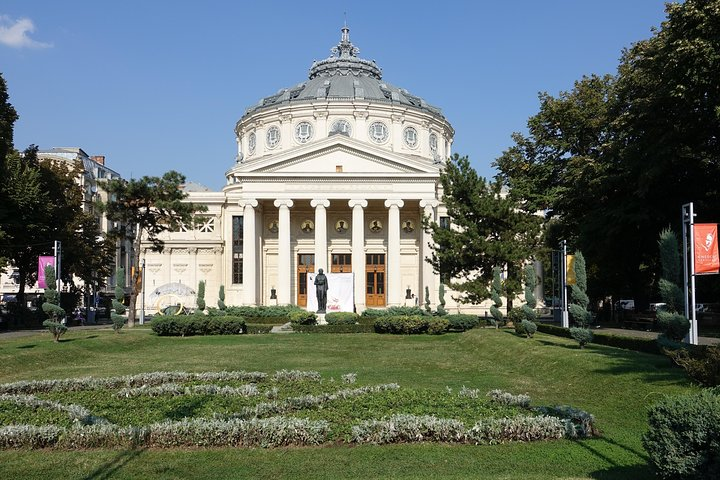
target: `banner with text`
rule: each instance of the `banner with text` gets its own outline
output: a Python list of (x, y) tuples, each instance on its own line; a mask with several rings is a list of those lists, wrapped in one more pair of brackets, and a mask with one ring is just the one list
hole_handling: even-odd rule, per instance
[[(326, 309), (326, 313), (337, 312), (353, 312), (354, 307), (353, 294), (353, 273), (325, 273), (327, 279), (328, 285)], [(316, 288), (314, 282), (316, 273), (307, 273), (307, 310), (313, 312), (317, 312), (317, 303)]]
[(38, 263), (38, 288), (48, 288), (45, 280), (45, 267), (48, 265), (55, 267), (55, 256), (39, 256)]
[(717, 274), (720, 269), (720, 258), (718, 252), (717, 229), (717, 224), (694, 224), (694, 267), (695, 274)]
[(576, 280), (575, 263), (575, 255), (566, 255), (566, 285), (574, 285), (578, 282)]

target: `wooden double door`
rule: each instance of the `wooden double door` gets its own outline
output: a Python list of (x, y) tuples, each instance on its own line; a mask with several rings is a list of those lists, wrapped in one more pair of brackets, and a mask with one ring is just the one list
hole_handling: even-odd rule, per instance
[[(385, 307), (386, 301), (385, 254), (366, 254), (366, 265), (365, 269), (366, 279), (366, 307)], [(307, 274), (315, 271), (314, 254), (300, 253), (297, 256), (297, 306), (307, 307), (308, 294), (314, 294), (313, 285), (309, 285), (307, 281)], [(332, 254), (330, 270), (333, 273), (352, 273), (352, 254)]]
[(384, 307), (386, 304), (386, 275), (385, 254), (374, 253), (372, 254), (366, 254), (366, 265), (365, 269), (366, 279), (366, 305), (368, 308), (373, 307)]

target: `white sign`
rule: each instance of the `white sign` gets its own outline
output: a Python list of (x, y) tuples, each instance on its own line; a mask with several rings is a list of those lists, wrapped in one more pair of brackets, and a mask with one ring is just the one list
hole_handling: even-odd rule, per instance
[[(326, 313), (335, 312), (353, 312), (354, 306), (353, 291), (353, 273), (325, 273), (327, 279), (328, 285), (326, 309)], [(316, 288), (314, 284), (316, 273), (307, 273), (307, 311), (317, 312), (317, 303)]]

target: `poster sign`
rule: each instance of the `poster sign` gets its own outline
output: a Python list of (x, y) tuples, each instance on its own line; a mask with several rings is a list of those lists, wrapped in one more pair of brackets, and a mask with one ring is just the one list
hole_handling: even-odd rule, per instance
[[(354, 307), (353, 294), (353, 273), (325, 273), (327, 278), (328, 286), (326, 309), (326, 313), (337, 312), (353, 312)], [(317, 299), (314, 282), (315, 278), (315, 273), (307, 273), (307, 311), (317, 312)]]
[(694, 224), (694, 270), (696, 274), (717, 274), (720, 269), (720, 258), (718, 254), (717, 228), (717, 224)]
[(51, 265), (55, 267), (55, 256), (39, 256), (38, 263), (38, 288), (48, 288), (45, 280), (45, 268), (47, 265)]
[(566, 255), (566, 285), (574, 285), (578, 282), (576, 280), (575, 263), (575, 255)]

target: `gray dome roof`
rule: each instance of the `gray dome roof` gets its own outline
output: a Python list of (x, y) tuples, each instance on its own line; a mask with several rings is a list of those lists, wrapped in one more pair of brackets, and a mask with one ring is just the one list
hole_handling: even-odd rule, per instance
[(407, 90), (390, 85), (382, 80), (382, 71), (375, 62), (357, 57), (359, 51), (350, 41), (348, 28), (344, 26), (340, 43), (331, 50), (332, 54), (329, 58), (314, 62), (310, 70), (308, 80), (293, 87), (281, 89), (276, 94), (262, 99), (246, 111), (245, 116), (269, 108), (289, 103), (314, 101), (324, 99), (330, 101), (364, 100), (383, 103), (404, 105), (426, 111), (436, 115), (442, 116), (440, 109), (427, 103), (424, 99), (411, 94)]

